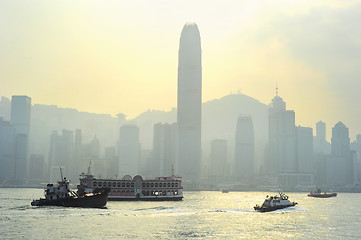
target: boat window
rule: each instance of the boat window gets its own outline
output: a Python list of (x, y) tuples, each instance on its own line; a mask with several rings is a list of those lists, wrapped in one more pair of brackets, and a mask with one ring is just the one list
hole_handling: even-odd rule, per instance
[(108, 187), (111, 187), (111, 182), (108, 182)]
[(167, 187), (170, 187), (171, 185), (172, 184), (168, 182), (167, 185)]
[(104, 183), (103, 181), (103, 187), (106, 187), (107, 186), (105, 181)]
[(149, 184), (152, 186), (150, 187), (154, 187), (154, 183)]
[(145, 187), (147, 185), (144, 183), (142, 183), (142, 187)]
[(119, 181), (117, 184), (117, 187), (120, 187), (121, 185)]
[(116, 187), (116, 182), (113, 182), (112, 186), (113, 184), (113, 187)]
[(122, 182), (122, 187), (125, 187), (125, 182)]
[(175, 187), (178, 187), (178, 183), (175, 183)]
[(174, 183), (172, 183), (171, 185), (172, 189), (174, 187)]
[(93, 182), (93, 186), (96, 187), (97, 186), (97, 182)]
[(131, 183), (131, 187), (134, 187), (134, 183)]
[(155, 187), (158, 187), (158, 183), (155, 183)]

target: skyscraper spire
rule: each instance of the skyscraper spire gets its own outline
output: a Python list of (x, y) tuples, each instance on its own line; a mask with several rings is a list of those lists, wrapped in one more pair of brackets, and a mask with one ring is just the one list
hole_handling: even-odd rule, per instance
[(276, 96), (278, 96), (278, 83), (276, 81)]

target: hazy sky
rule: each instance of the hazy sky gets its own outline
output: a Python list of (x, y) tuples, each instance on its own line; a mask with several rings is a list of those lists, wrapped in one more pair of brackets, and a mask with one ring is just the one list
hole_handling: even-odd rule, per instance
[(286, 101), (288, 109), (296, 110), (296, 124), (315, 128), (315, 122), (322, 120), (326, 122), (329, 129), (341, 120), (350, 128), (351, 140), (361, 131), (361, 1), (306, 1), (204, 0), (200, 1), (190, 0), (128, 0), (100, 1), (80, 0), (36, 0), (32, 1), (0, 0), (0, 95), (8, 97), (23, 94), (32, 97), (32, 103), (47, 104), (76, 108), (81, 111), (116, 114), (121, 111), (131, 118), (148, 109), (169, 110), (177, 105), (177, 62), (180, 34), (185, 22), (196, 22), (200, 30), (203, 55), (203, 102), (239, 91), (268, 104), (275, 94), (275, 87), (278, 82), (280, 96)]

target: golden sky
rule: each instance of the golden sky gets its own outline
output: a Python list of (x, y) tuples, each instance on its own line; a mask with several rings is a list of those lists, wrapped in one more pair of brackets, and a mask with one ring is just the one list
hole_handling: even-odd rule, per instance
[(132, 118), (149, 109), (169, 110), (177, 105), (177, 62), (180, 34), (185, 22), (194, 22), (198, 25), (201, 35), (203, 70), (203, 102), (224, 96), (232, 92), (240, 92), (268, 104), (274, 96), (277, 82), (280, 96), (287, 102), (287, 108), (296, 111), (296, 124), (315, 128), (316, 121), (323, 120), (330, 129), (340, 120), (350, 128), (352, 140), (361, 130), (361, 108), (360, 104), (361, 72), (361, 1), (314, 1), (266, 0), (261, 1), (247, 0), (174, 0), (135, 0), (131, 1), (111, 0), (69, 0), (39, 1), (0, 0), (0, 96), (9, 97), (22, 94), (30, 96), (33, 104), (44, 104), (75, 108), (81, 111), (115, 114), (121, 112)]

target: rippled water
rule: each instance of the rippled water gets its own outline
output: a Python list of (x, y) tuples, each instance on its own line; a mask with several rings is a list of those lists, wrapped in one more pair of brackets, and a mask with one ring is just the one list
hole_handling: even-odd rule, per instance
[(42, 196), (44, 190), (38, 189), (0, 189), (0, 239), (85, 239), (195, 239), (361, 239), (361, 194), (341, 193), (336, 198), (323, 199), (309, 198), (306, 193), (289, 193), (290, 200), (298, 202), (298, 206), (269, 213), (258, 213), (253, 210), (254, 204), (261, 204), (266, 195), (274, 193), (250, 192), (232, 192), (228, 193), (214, 192), (184, 192), (184, 200), (177, 202), (108, 202), (106, 209), (91, 209), (52, 207), (30, 207), (31, 200)]

